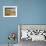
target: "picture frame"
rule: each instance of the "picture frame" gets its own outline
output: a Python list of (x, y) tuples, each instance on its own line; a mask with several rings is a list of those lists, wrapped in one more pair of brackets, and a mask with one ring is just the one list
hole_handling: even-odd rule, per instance
[[(19, 43), (23, 40), (28, 40), (35, 41), (46, 41), (46, 24), (18, 24), (18, 43)], [(28, 29), (28, 38), (27, 39), (24, 37), (22, 37), (23, 36), (26, 36), (24, 35), (22, 35), (22, 30), (23, 31), (27, 31)], [(21, 37), (23, 38), (21, 40)], [(35, 31), (36, 31), (36, 32), (35, 33)], [(31, 32), (32, 32), (32, 33), (31, 34)], [(39, 36), (38, 37), (38, 35), (39, 35)], [(30, 37), (29, 38), (29, 36), (30, 36)], [(36, 36), (37, 36), (37, 37), (36, 38)], [(24, 32), (23, 33), (24, 34)]]
[(3, 17), (17, 17), (17, 6), (3, 6)]

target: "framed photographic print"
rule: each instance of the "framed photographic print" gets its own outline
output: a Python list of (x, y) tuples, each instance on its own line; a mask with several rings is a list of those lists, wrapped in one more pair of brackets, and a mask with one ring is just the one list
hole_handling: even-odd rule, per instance
[(44, 24), (19, 24), (18, 27), (18, 42), (21, 42), (23, 40), (24, 41), (25, 40), (38, 41), (46, 41), (46, 25)]
[(17, 6), (3, 6), (3, 17), (17, 17)]

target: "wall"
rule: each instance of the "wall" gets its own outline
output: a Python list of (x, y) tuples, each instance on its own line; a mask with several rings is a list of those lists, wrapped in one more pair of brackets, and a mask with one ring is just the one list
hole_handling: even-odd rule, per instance
[[(12, 18), (7, 18), (3, 17), (3, 6), (14, 6), (18, 5), (18, 0), (0, 0), (0, 44), (7, 44), (9, 42), (8, 38), (8, 34), (11, 32), (16, 32), (16, 36), (17, 34), (17, 28), (18, 18), (14, 18), (10, 17)], [(17, 43), (17, 41), (18, 43), (17, 38), (15, 42)]]
[[(8, 42), (7, 35), (8, 37), (9, 32), (16, 32), (17, 35), (18, 30), (17, 29), (17, 25), (20, 24), (46, 24), (46, 0), (0, 0), (0, 44), (7, 44)], [(19, 11), (17, 13), (18, 17), (16, 18), (5, 18), (1, 17), (3, 16), (2, 12), (3, 14), (3, 6), (15, 6), (13, 5), (17, 5), (18, 9), (17, 11)], [(16, 38), (16, 44), (18, 42)]]

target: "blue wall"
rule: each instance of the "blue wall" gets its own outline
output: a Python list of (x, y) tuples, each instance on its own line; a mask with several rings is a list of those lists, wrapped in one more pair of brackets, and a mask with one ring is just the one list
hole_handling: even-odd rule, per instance
[[(18, 30), (17, 29), (17, 25), (20, 24), (46, 24), (46, 0), (0, 0), (0, 45), (2, 43), (3, 44), (7, 44), (8, 43), (8, 39), (7, 39), (9, 32), (16, 32), (17, 35)], [(17, 13), (18, 17), (16, 18), (4, 18), (3, 15), (3, 6), (16, 6), (17, 4), (18, 10), (17, 8)], [(18, 42), (16, 38), (16, 44)]]

